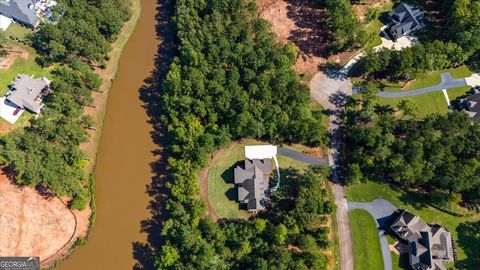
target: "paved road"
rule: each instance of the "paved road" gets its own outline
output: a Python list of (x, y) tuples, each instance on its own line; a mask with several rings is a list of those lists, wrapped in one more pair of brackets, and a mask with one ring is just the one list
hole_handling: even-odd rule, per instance
[[(371, 202), (348, 202), (348, 210), (359, 209), (367, 210), (374, 219), (378, 227), (395, 212), (398, 209), (388, 201), (383, 199), (377, 199)], [(392, 262), (391, 253), (387, 239), (384, 230), (379, 229), (378, 232), (380, 240), (381, 247), (385, 270), (392, 270)]]
[(343, 186), (338, 180), (337, 167), (338, 149), (340, 145), (340, 139), (338, 126), (340, 117), (339, 116), (343, 110), (342, 100), (346, 100), (342, 96), (346, 97), (351, 96), (352, 92), (351, 82), (342, 76), (337, 78), (328, 76), (319, 71), (312, 79), (310, 83), (310, 93), (313, 99), (330, 112), (329, 119), (329, 131), (331, 139), (331, 143), (328, 150), (329, 160), (329, 165), (332, 169), (333, 173), (332, 182), (332, 187), (335, 204), (337, 205), (336, 214), (340, 252), (340, 266), (341, 270), (354, 270), (354, 257), (350, 223), (348, 212), (348, 208)]
[(291, 149), (280, 147), (277, 149), (277, 153), (280, 155), (294, 159), (308, 164), (317, 164), (328, 165), (328, 159), (326, 158), (319, 158), (300, 152)]
[(423, 94), (432, 92), (441, 91), (444, 89), (447, 89), (459, 87), (468, 85), (465, 78), (457, 79), (453, 79), (449, 71), (448, 73), (441, 73), (441, 83), (437, 85), (418, 89), (414, 90), (398, 92), (378, 92), (377, 96), (389, 98), (395, 98), (411, 96)]

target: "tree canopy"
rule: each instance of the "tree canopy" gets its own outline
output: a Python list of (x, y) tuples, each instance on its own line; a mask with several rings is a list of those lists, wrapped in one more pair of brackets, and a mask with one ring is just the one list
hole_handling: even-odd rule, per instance
[[(465, 198), (478, 201), (480, 197), (480, 127), (472, 118), (461, 112), (453, 112), (445, 115), (437, 114), (430, 115), (423, 119), (405, 118), (397, 118), (391, 110), (385, 109), (378, 104), (370, 118), (363, 117), (362, 109), (355, 109), (356, 104), (348, 109), (346, 126), (347, 160), (348, 165), (347, 180), (354, 182), (367, 178), (372, 180), (392, 182), (407, 188), (418, 188), (428, 191), (440, 189), (463, 194)], [(404, 104), (398, 107), (412, 107)], [(409, 108), (399, 108), (405, 111)]]
[[(297, 173), (291, 179), (291, 189), (279, 191), (274, 197), (276, 207), (263, 216), (249, 220), (223, 220), (217, 224), (205, 217), (205, 205), (198, 198), (198, 173), (215, 149), (227, 145), (230, 140), (251, 137), (277, 142), (296, 142), (314, 145), (326, 145), (326, 131), (321, 122), (321, 115), (312, 111), (309, 106), (309, 92), (300, 82), (291, 68), (296, 59), (297, 49), (292, 45), (281, 45), (276, 42), (267, 22), (257, 17), (258, 10), (254, 2), (241, 0), (210, 0), (204, 1), (180, 0), (175, 2), (173, 21), (176, 31), (178, 52), (163, 83), (161, 90), (162, 117), (165, 121), (168, 133), (169, 171), (168, 177), (169, 199), (165, 204), (170, 218), (163, 223), (163, 236), (165, 243), (158, 252), (156, 264), (159, 269), (183, 269), (187, 268), (208, 269), (241, 269), (245, 268), (260, 269), (274, 268), (283, 269), (325, 269), (325, 257), (317, 247), (325, 247), (328, 243), (328, 231), (322, 225), (322, 217), (332, 211), (332, 205), (328, 201), (323, 185), (327, 172), (318, 169), (302, 175)], [(288, 246), (302, 246), (293, 249)]]
[[(104, 60), (110, 48), (109, 42), (113, 40), (123, 24), (130, 16), (128, 1), (124, 0), (91, 1), (83, 0), (73, 0), (64, 2), (65, 14), (57, 25), (43, 23), (32, 38), (33, 45), (40, 54), (40, 58), (45, 65), (55, 63), (50, 93), (43, 100), (44, 106), (40, 117), (31, 119), (30, 125), (24, 129), (19, 129), (7, 135), (0, 137), (0, 160), (3, 165), (9, 167), (14, 174), (17, 183), (33, 186), (41, 186), (58, 196), (69, 196), (73, 198), (72, 207), (81, 209), (85, 207), (87, 202), (87, 178), (83, 169), (86, 163), (85, 156), (78, 146), (89, 139), (86, 130), (92, 126), (93, 118), (83, 115), (83, 107), (92, 103), (91, 92), (99, 89), (102, 79), (92, 70), (91, 63)], [(109, 15), (107, 20), (104, 15)]]

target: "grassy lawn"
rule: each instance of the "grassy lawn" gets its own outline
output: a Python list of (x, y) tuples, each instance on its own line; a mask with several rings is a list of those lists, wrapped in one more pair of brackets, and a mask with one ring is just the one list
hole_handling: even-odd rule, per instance
[(393, 92), (397, 92), (407, 90), (413, 90), (417, 89), (436, 85), (440, 84), (441, 80), (440, 74), (450, 72), (454, 79), (462, 78), (471, 76), (474, 73), (466, 66), (464, 65), (457, 68), (448, 69), (435, 71), (431, 72), (424, 78), (419, 79), (408, 82), (403, 88), (398, 86), (385, 87), (383, 91)]
[[(419, 95), (407, 97), (419, 105), (419, 109), (416, 115), (420, 118), (424, 117), (429, 114), (434, 113), (448, 113), (448, 105), (442, 92), (440, 91)], [(382, 105), (389, 105), (395, 108), (398, 103), (402, 98), (392, 98), (378, 97), (377, 102)]]
[(384, 269), (383, 261), (377, 228), (374, 220), (370, 214), (366, 211), (361, 209), (356, 209), (349, 212), (351, 228), (352, 230), (353, 245), (355, 256), (355, 270), (361, 270)]
[(380, 30), (380, 28), (384, 26), (384, 25), (380, 19), (381, 14), (387, 12), (391, 10), (393, 6), (393, 4), (391, 1), (387, 0), (381, 7), (377, 8), (376, 7), (377, 13), (377, 17), (375, 18), (371, 21), (366, 24), (363, 25), (366, 32), (374, 38), (370, 38), (365, 47), (367, 49), (375, 47), (381, 45)]
[[(210, 167), (208, 173), (208, 192), (209, 200), (219, 217), (232, 218), (247, 218), (251, 215), (249, 213), (241, 209), (239, 203), (236, 201), (237, 197), (237, 192), (234, 185), (233, 173), (234, 169), (244, 158), (244, 148), (246, 145), (267, 144), (263, 142), (254, 140), (246, 140), (245, 142), (233, 144), (228, 148), (223, 150), (218, 156), (215, 162)], [(291, 167), (300, 170), (306, 169), (309, 165), (283, 156), (278, 155), (277, 157), (281, 169), (285, 169)]]
[[(397, 207), (401, 209), (405, 209), (419, 216), (428, 223), (435, 223), (443, 225), (448, 228), (457, 244), (458, 261), (455, 269), (476, 269), (479, 262), (476, 256), (480, 251), (480, 246), (478, 243), (479, 236), (476, 240), (468, 235), (469, 231), (466, 230), (468, 222), (478, 221), (480, 217), (480, 213), (467, 217), (459, 217), (448, 214), (427, 205), (425, 199), (415, 193), (403, 191), (399, 189), (396, 189), (387, 184), (373, 182), (367, 181), (367, 182), (350, 186), (346, 190), (348, 200), (353, 201), (362, 201), (366, 202), (371, 201), (377, 198), (383, 198), (388, 200)], [(467, 258), (467, 254), (471, 255)]]
[(459, 97), (464, 96), (467, 92), (471, 90), (473, 88), (470, 86), (462, 86), (464, 87), (452, 88), (447, 90), (447, 91), (450, 101), (452, 101), (458, 98)]
[(11, 38), (16, 39), (24, 40), (28, 34), (34, 33), (33, 32), (33, 30), (16, 23), (12, 23), (9, 27), (5, 32), (6, 36)]
[(35, 60), (36, 56), (36, 52), (33, 48), (23, 45), (17, 42), (11, 42), (12, 45), (18, 46), (28, 51), (29, 54), (28, 59), (24, 59), (19, 56), (16, 59), (14, 64), (8, 69), (0, 69), (0, 96), (3, 96), (8, 90), (8, 86), (11, 82), (16, 76), (16, 75), (21, 73), (23, 74), (32, 75), (37, 78), (40, 77), (45, 76), (51, 79), (51, 75), (49, 70), (43, 68), (37, 64)]

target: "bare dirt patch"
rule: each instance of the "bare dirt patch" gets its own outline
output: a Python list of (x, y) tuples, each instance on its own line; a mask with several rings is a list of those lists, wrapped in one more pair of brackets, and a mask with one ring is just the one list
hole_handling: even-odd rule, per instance
[(391, 1), (389, 0), (363, 0), (361, 3), (352, 5), (354, 10), (356, 13), (360, 21), (365, 22), (367, 13), (369, 9), (369, 8), (374, 9), (383, 7), (385, 5)]
[(84, 211), (70, 211), (63, 200), (55, 197), (44, 198), (31, 187), (19, 186), (15, 184), (1, 172), (0, 177), (0, 240), (0, 256), (39, 256), (43, 266), (47, 266), (50, 261), (68, 250), (77, 238), (85, 235), (88, 228), (88, 218), (90, 214), (88, 210)]
[(329, 37), (325, 11), (319, 6), (317, 1), (311, 0), (256, 0), (260, 8), (259, 17), (271, 22), (272, 30), (277, 36), (278, 41), (282, 43), (292, 42), (297, 45), (300, 51), (296, 63), (293, 68), (299, 74), (308, 74), (312, 75), (317, 72), (320, 65), (324, 65), (327, 61), (326, 56), (326, 50), (329, 43)]
[(29, 56), (29, 52), (24, 49), (20, 47), (16, 46), (10, 46), (12, 47), (7, 47), (6, 50), (9, 54), (5, 57), (0, 59), (0, 69), (8, 69), (14, 64), (17, 57), (24, 58), (22, 59), (28, 60)]

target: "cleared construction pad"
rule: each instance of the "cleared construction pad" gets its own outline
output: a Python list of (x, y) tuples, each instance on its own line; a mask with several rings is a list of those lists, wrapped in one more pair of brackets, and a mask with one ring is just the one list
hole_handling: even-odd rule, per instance
[(20, 187), (7, 178), (4, 174), (0, 174), (0, 256), (39, 256), (42, 262), (49, 261), (50, 258), (57, 256), (75, 240), (78, 232), (77, 228), (77, 221), (75, 216), (59, 198), (44, 198), (37, 193), (33, 188), (27, 187)]

